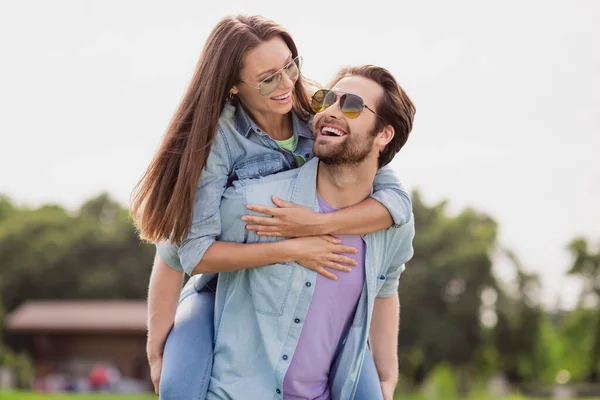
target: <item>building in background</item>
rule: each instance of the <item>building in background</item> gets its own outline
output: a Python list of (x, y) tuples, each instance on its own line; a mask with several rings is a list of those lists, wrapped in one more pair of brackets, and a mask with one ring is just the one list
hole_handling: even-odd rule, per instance
[(145, 347), (147, 330), (147, 306), (145, 301), (27, 301), (8, 315), (7, 326), (9, 344), (16, 350), (25, 351), (31, 356), (35, 368), (36, 382), (40, 389), (53, 390), (89, 390), (90, 374), (102, 368), (106, 369), (112, 378), (105, 389), (123, 392), (150, 390), (149, 368), (146, 359)]

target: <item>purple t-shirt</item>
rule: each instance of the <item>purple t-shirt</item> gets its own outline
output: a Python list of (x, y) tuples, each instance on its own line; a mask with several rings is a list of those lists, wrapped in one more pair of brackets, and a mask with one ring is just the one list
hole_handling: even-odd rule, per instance
[[(365, 244), (360, 235), (338, 235), (344, 245), (352, 246), (358, 249), (357, 254), (344, 254), (358, 261), (358, 266), (352, 267), (352, 271), (348, 273), (331, 270), (339, 279), (331, 280), (318, 274), (314, 291), (298, 343), (283, 382), (283, 394), (285, 400), (313, 399), (324, 400), (330, 399), (330, 391), (328, 379), (331, 366), (337, 349), (352, 322), (365, 281)], [(334, 207), (328, 204), (319, 196), (320, 212), (324, 213), (336, 211)]]

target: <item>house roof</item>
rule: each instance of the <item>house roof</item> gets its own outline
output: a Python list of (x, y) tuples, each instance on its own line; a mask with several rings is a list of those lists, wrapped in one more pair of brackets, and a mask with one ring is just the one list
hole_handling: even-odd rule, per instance
[(103, 332), (118, 331), (145, 332), (147, 328), (147, 305), (145, 301), (27, 301), (8, 315), (6, 328), (10, 331), (27, 331), (31, 332), (50, 331), (76, 331)]

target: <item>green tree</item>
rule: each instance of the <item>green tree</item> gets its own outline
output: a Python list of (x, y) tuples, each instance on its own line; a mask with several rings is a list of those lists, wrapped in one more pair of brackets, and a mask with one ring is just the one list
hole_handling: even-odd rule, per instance
[(496, 309), (498, 318), (497, 323), (493, 331), (493, 342), (497, 353), (499, 368), (513, 385), (518, 385), (538, 377), (542, 363), (541, 358), (544, 354), (539, 347), (541, 319), (543, 315), (540, 303), (540, 293), (541, 287), (538, 275), (526, 273), (522, 265), (511, 251), (505, 250), (505, 254), (512, 263), (516, 271), (515, 291), (500, 290)]
[(484, 337), (479, 315), (482, 289), (497, 286), (492, 271), (491, 253), (495, 250), (497, 226), (495, 221), (487, 215), (468, 209), (455, 216), (448, 215), (446, 201), (430, 207), (424, 204), (419, 193), (414, 192), (412, 198), (417, 233), (414, 242), (414, 257), (408, 264), (399, 289), (401, 301), (401, 327), (399, 335), (399, 356), (402, 373), (418, 385), (438, 364), (445, 363), (457, 369), (473, 372)]
[(598, 302), (600, 298), (600, 245), (592, 249), (585, 238), (579, 237), (570, 242), (568, 247), (573, 257), (573, 262), (568, 274), (575, 275), (581, 277), (583, 284), (583, 289), (579, 303), (579, 308), (585, 308), (587, 303), (590, 301), (595, 304), (594, 310), (586, 313), (592, 322), (593, 326), (587, 328), (592, 332), (590, 355), (587, 365), (587, 380), (591, 382), (596, 383), (600, 381), (600, 307), (598, 307)]
[(127, 210), (121, 207), (105, 193), (85, 203), (77, 212), (70, 212), (59, 206), (47, 205), (34, 210), (19, 209), (0, 222), (0, 258), (4, 266), (0, 271), (0, 295), (8, 312), (27, 299), (144, 299), (154, 251), (151, 245), (141, 243), (129, 218)]

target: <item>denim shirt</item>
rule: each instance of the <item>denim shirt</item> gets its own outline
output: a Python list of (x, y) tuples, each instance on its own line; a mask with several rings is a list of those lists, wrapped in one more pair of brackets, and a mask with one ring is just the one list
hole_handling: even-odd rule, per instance
[[(292, 359), (316, 284), (316, 273), (293, 262), (276, 264), (233, 272), (219, 273), (215, 304), (214, 361), (207, 399), (283, 399), (283, 379)], [(330, 374), (332, 399), (353, 399), (362, 366), (375, 297), (388, 297), (397, 292), (399, 278), (405, 263), (412, 255), (412, 241), (414, 234), (412, 214), (409, 220), (400, 227), (361, 236), (365, 242), (365, 270), (366, 284), (361, 294), (353, 322), (340, 347)], [(245, 243), (264, 243), (283, 239), (258, 236), (255, 232), (246, 230), (241, 216), (256, 214), (245, 209), (247, 204), (269, 205), (272, 195), (297, 203), (318, 212), (316, 185), (318, 162), (316, 158), (300, 168), (257, 179), (240, 180), (225, 191), (221, 206), (222, 230), (218, 240)], [(173, 251), (170, 258), (177, 257)]]
[[(307, 161), (313, 158), (312, 148), (314, 139), (309, 122), (304, 121), (292, 112), (294, 134), (297, 138), (296, 147), (293, 154), (281, 149), (273, 139), (258, 127), (242, 107), (227, 103), (219, 119), (218, 129), (205, 166), (198, 181), (193, 208), (191, 231), (181, 244), (176, 247), (179, 257), (175, 258), (166, 256), (161, 258), (173, 269), (185, 271), (189, 276), (200, 262), (208, 248), (214, 243), (221, 232), (221, 217), (219, 213), (221, 199), (226, 189), (235, 181), (242, 179), (262, 177), (297, 167), (296, 156), (300, 156)], [(398, 228), (409, 220), (411, 213), (411, 204), (409, 196), (390, 167), (383, 167), (376, 175), (372, 197), (386, 207), (394, 220), (394, 227)], [(157, 245), (159, 253), (169, 253), (171, 244), (168, 240)]]

